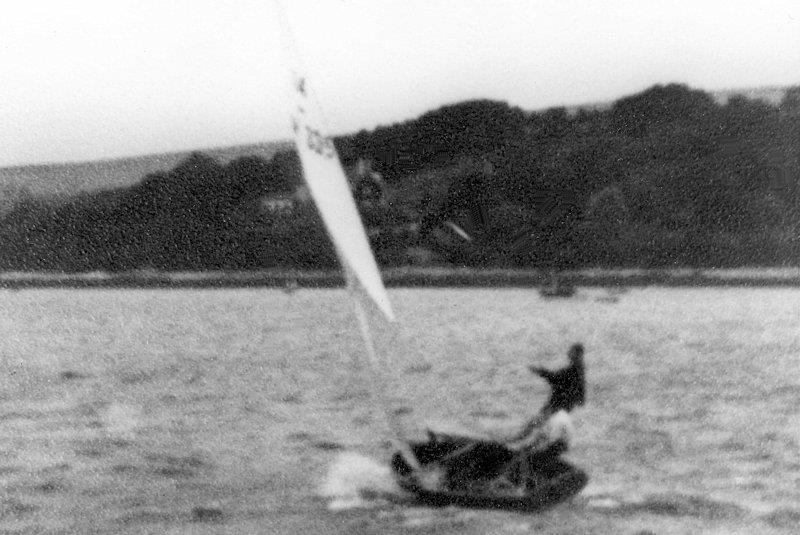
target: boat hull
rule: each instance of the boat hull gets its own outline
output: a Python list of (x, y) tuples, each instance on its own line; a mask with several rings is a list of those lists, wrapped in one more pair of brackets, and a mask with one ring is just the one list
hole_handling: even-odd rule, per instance
[[(392, 468), (401, 487), (413, 494), (418, 503), (431, 506), (441, 506), (454, 505), (471, 508), (506, 509), (522, 511), (538, 511), (562, 502), (579, 493), (588, 482), (589, 478), (585, 472), (555, 455), (513, 452), (496, 443), (473, 442), (479, 449), (471, 449), (470, 438), (455, 438), (445, 441), (433, 441), (410, 444), (423, 470), (441, 469), (443, 474), (435, 484), (423, 484), (399, 453), (392, 459)], [(526, 465), (520, 462), (522, 456), (529, 461)], [(464, 477), (466, 472), (475, 476), (468, 479)], [(482, 458), (476, 463), (476, 450)], [(468, 453), (458, 453), (466, 449)]]

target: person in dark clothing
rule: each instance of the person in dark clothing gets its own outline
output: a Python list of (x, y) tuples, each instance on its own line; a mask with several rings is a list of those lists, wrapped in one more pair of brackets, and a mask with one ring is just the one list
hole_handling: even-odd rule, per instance
[(584, 404), (585, 399), (584, 354), (583, 344), (575, 344), (568, 350), (569, 365), (556, 371), (550, 371), (544, 368), (536, 366), (529, 366), (530, 371), (537, 374), (547, 381), (551, 388), (551, 394), (547, 403), (534, 417), (530, 419), (518, 433), (508, 439), (511, 442), (523, 440), (545, 424), (555, 415), (560, 412), (564, 413), (561, 419), (566, 420), (565, 425), (568, 429), (571, 425), (567, 414), (576, 407)]
[(551, 371), (535, 366), (529, 366), (530, 371), (539, 375), (549, 383), (551, 388), (551, 395), (549, 401), (542, 410), (542, 413), (552, 414), (561, 410), (570, 411), (577, 406), (583, 405), (585, 400), (585, 384), (583, 355), (584, 351), (582, 344), (573, 344), (568, 353), (570, 365), (557, 371)]
[(430, 438), (424, 453), (430, 453), (444, 469), (446, 485), (452, 489), (462, 489), (477, 481), (490, 481), (505, 474), (511, 461), (518, 459), (540, 472), (557, 460), (558, 456), (568, 448), (572, 431), (572, 423), (568, 413), (577, 406), (583, 405), (585, 398), (583, 348), (582, 344), (574, 344), (567, 353), (571, 364), (557, 371), (552, 371), (530, 365), (530, 370), (548, 381), (551, 387), (551, 395), (546, 405), (517, 432), (510, 436), (494, 436), (490, 440), (465, 437), (450, 437), (429, 432)]

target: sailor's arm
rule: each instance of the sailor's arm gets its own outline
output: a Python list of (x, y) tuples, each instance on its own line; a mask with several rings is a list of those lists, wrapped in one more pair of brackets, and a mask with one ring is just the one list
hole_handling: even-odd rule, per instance
[(529, 370), (534, 373), (540, 376), (550, 383), (555, 374), (547, 369), (537, 366), (529, 366)]

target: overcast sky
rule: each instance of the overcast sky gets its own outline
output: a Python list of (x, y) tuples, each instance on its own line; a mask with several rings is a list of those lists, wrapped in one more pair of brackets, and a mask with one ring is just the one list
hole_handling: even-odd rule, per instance
[[(797, 0), (753, 1), (663, 1), (283, 0), (296, 42), (333, 133), (344, 133), (411, 118), (441, 105), (473, 98), (494, 98), (530, 110), (551, 106), (611, 100), (657, 83), (680, 82), (704, 89), (800, 84), (800, 4)], [(0, 6), (0, 165), (82, 160), (250, 143), (289, 138), (286, 77), (273, 0), (159, 0), (49, 1), (21, 0)]]

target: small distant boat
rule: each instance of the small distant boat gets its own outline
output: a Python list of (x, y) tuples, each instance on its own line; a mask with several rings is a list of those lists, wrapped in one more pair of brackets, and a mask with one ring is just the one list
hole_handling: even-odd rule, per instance
[(289, 279), (284, 282), (283, 291), (288, 294), (292, 294), (299, 289), (299, 285), (296, 279)]
[(551, 298), (566, 298), (574, 296), (576, 291), (574, 287), (570, 285), (558, 285), (560, 286), (550, 287), (550, 286), (541, 288), (539, 292), (542, 297)]
[(549, 298), (566, 298), (574, 296), (576, 292), (575, 286), (566, 283), (560, 278), (554, 274), (551, 274), (549, 283), (546, 285), (540, 288), (539, 292), (542, 297)]
[(606, 294), (596, 297), (595, 301), (599, 302), (608, 303), (615, 303), (619, 302), (621, 295), (627, 292), (626, 288), (619, 287), (615, 287), (608, 290)]
[(602, 295), (595, 298), (596, 303), (597, 302), (606, 303), (616, 303), (619, 301), (619, 297), (615, 295), (612, 295), (608, 294), (606, 295)]

